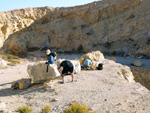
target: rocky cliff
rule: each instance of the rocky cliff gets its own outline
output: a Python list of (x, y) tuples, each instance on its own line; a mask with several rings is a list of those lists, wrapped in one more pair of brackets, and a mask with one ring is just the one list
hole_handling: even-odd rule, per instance
[(25, 54), (29, 51), (48, 48), (54, 49), (58, 52), (76, 52), (99, 50), (106, 54), (123, 55), (128, 55), (136, 57), (145, 57), (150, 58), (150, 4), (150, 0), (102, 0), (104, 1), (95, 2), (86, 5), (74, 7), (63, 8), (53, 8), (49, 7), (39, 8), (34, 8), (15, 10), (7, 12), (0, 12), (0, 29), (1, 27), (0, 36), (0, 46), (6, 51), (17, 55), (21, 54)]

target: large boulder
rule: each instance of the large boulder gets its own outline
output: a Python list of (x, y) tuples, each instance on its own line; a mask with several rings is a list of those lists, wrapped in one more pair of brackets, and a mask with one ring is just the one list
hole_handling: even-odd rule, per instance
[(23, 90), (24, 89), (29, 88), (31, 85), (31, 79), (21, 79), (19, 82), (19, 89)]
[(90, 58), (92, 60), (92, 64), (90, 68), (92, 69), (96, 69), (96, 67), (97, 67), (99, 63), (103, 63), (104, 57), (103, 53), (102, 53), (99, 51), (94, 51), (89, 53), (88, 53), (81, 56), (80, 61), (80, 62), (83, 66), (85, 60)]
[[(77, 60), (69, 60), (73, 65), (74, 66), (74, 70), (73, 73), (79, 73), (81, 70), (81, 66), (79, 61)], [(56, 65), (59, 67), (62, 61), (66, 60), (64, 59), (59, 59), (56, 61)]]
[(125, 79), (129, 82), (131, 83), (132, 81), (134, 83), (135, 82), (133, 74), (130, 68), (129, 66), (128, 68), (128, 66), (117, 63), (116, 63), (112, 60), (105, 59), (103, 62), (105, 71), (109, 71), (113, 73), (110, 74), (115, 75), (120, 78)]
[(23, 78), (23, 79), (15, 81), (11, 83), (11, 88), (12, 90), (17, 89), (23, 90), (29, 88), (31, 85), (31, 79), (26, 78), (28, 79)]
[(47, 68), (47, 64), (46, 66), (45, 62), (38, 62), (34, 63), (30, 65), (28, 65), (27, 71), (31, 79), (31, 82), (34, 83), (44, 83), (46, 81), (52, 80), (60, 76), (60, 74), (58, 70), (58, 68), (56, 64), (50, 64), (48, 68), (48, 72), (46, 72)]

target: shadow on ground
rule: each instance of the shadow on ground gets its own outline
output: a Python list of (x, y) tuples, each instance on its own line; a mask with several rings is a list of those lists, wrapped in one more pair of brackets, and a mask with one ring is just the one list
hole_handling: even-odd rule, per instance
[[(15, 89), (16, 90), (11, 90), (11, 88), (7, 88), (3, 89), (0, 90), (0, 97), (3, 97), (15, 95), (21, 95), (33, 93), (34, 92), (38, 92), (36, 91), (41, 92), (43, 92), (41, 93), (46, 92), (45, 88), (44, 90), (42, 84), (36, 84), (38, 85), (34, 85), (27, 89), (23, 90)], [(0, 84), (0, 86), (1, 86), (5, 84)], [(8, 84), (9, 84), (11, 83), (7, 83), (4, 85)]]

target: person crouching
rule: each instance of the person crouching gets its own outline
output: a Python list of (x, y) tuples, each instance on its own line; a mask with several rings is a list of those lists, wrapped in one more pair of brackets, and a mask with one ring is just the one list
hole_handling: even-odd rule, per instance
[[(72, 78), (72, 83), (74, 80), (73, 81), (74, 77), (74, 76), (73, 72), (74, 68), (72, 63), (70, 61), (66, 60), (62, 61), (58, 69), (60, 73), (62, 71), (62, 76), (61, 74), (62, 78), (62, 83), (61, 81), (62, 85), (64, 82), (64, 78), (66, 74), (70, 73)], [(62, 69), (62, 68), (63, 68), (64, 69)]]

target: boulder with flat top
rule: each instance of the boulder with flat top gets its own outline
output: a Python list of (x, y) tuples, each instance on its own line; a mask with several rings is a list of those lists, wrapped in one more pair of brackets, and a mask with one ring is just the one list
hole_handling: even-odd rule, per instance
[(34, 83), (44, 83), (45, 81), (49, 81), (55, 79), (60, 76), (60, 74), (58, 70), (58, 68), (56, 64), (50, 64), (48, 67), (48, 73), (47, 70), (47, 64), (44, 63), (46, 62), (41, 61), (39, 62), (37, 62), (30, 65), (28, 65), (27, 71), (31, 79), (31, 82)]

